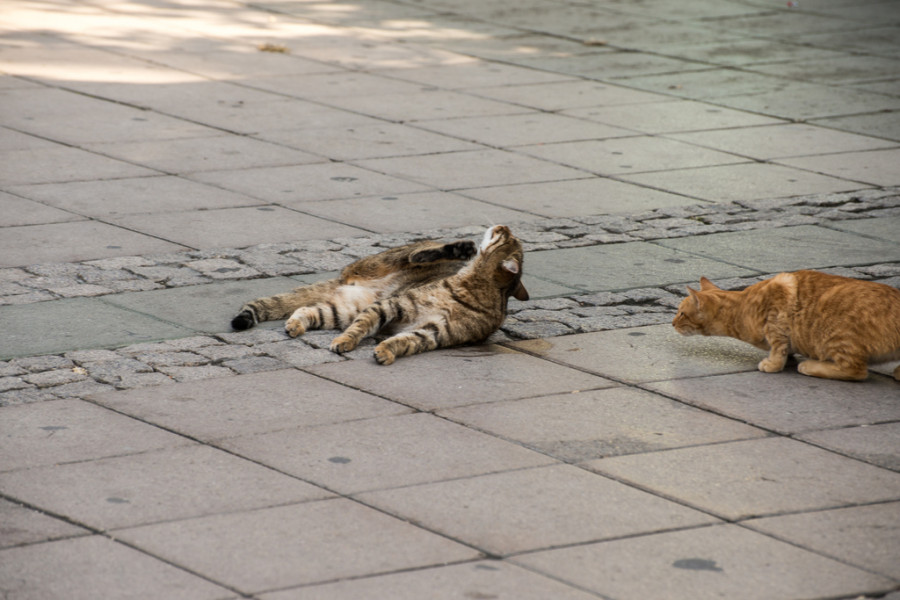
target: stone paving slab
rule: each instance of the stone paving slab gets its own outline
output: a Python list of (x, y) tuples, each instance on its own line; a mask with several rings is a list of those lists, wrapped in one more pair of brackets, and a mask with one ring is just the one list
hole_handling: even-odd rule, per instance
[(551, 598), (562, 600), (591, 600), (594, 595), (571, 587), (514, 565), (497, 561), (483, 561), (367, 578), (292, 589), (260, 595), (261, 600), (356, 600), (361, 597), (403, 600), (417, 600), (426, 597), (436, 600), (452, 600), (459, 597), (460, 590), (467, 598), (486, 598), (532, 600)]
[(249, 437), (230, 438), (222, 443), (225, 448), (247, 458), (342, 494), (350, 494), (472, 476), (486, 473), (518, 469), (553, 463), (552, 459), (521, 447), (449, 422), (434, 416), (421, 414), (380, 417), (329, 426), (288, 430)]
[(357, 498), (394, 514), (475, 546), (493, 555), (506, 555), (536, 549), (680, 528), (715, 522), (713, 517), (568, 465), (557, 465), (363, 494)]
[(300, 585), (471, 560), (481, 557), (478, 551), (346, 499), (336, 499), (277, 507), (248, 512), (222, 515), (116, 531), (116, 537), (143, 550), (186, 567), (192, 571), (234, 587), (245, 593), (256, 593)]
[(862, 238), (817, 226), (798, 226), (788, 228), (746, 232), (739, 232), (715, 234), (701, 238), (666, 240), (659, 242), (663, 246), (720, 260), (770, 273), (808, 268), (819, 268), (860, 264), (870, 261), (876, 256), (882, 259), (893, 260), (900, 258), (900, 244)]
[(57, 514), (67, 515), (76, 522), (101, 530), (183, 519), (327, 498), (332, 495), (323, 489), (207, 446), (195, 444), (137, 454), (0, 473), (0, 487), (12, 498)]
[[(592, 469), (681, 501), (729, 520), (854, 505), (860, 503), (900, 499), (900, 474), (869, 465), (785, 438), (766, 438), (693, 448), (678, 449), (642, 455), (605, 458), (586, 464)], [(827, 477), (819, 477), (814, 473), (828, 473)]]
[(233, 592), (134, 549), (101, 536), (91, 536), (8, 549), (0, 552), (0, 578), (13, 597), (32, 598), (56, 598), (63, 597), (82, 600), (95, 598), (99, 589), (110, 596), (126, 599), (151, 596), (189, 600), (226, 600), (238, 597)]
[(687, 445), (712, 443), (766, 436), (764, 432), (740, 423), (688, 408), (667, 398), (624, 387), (528, 399), (487, 403), (440, 411), (439, 415), (468, 426), (518, 442), (567, 462), (579, 462), (611, 456), (648, 452)]
[(896, 530), (900, 516), (900, 506), (895, 502), (801, 514), (764, 518), (747, 521), (746, 525), (751, 528), (854, 565), (873, 570), (882, 575), (896, 579), (900, 578), (900, 567), (895, 559), (900, 554), (899, 539), (891, 532)]
[(73, 298), (52, 303), (5, 307), (0, 322), (7, 343), (2, 351), (2, 358), (65, 352), (74, 349), (108, 347), (192, 335), (190, 330), (108, 304), (97, 298)]
[(0, 421), (0, 444), (4, 457), (0, 471), (9, 471), (40, 466), (49, 466), (122, 455), (134, 454), (171, 447), (187, 445), (189, 441), (154, 427), (76, 399), (64, 399), (30, 405), (9, 406), (0, 408), (3, 417)]
[[(409, 413), (409, 409), (382, 399), (291, 369), (166, 386), (92, 395), (91, 401), (192, 438), (208, 442), (223, 438), (286, 430), (297, 432), (295, 428), (316, 426)], [(303, 399), (302, 403), (295, 402), (299, 396)]]
[(864, 387), (848, 382), (826, 381), (800, 375), (792, 365), (784, 372), (775, 374), (752, 372), (656, 382), (644, 386), (690, 404), (744, 421), (753, 423), (783, 434), (794, 434), (821, 429), (866, 425), (900, 419), (900, 407), (896, 401), (896, 381), (880, 375), (871, 375)]
[(709, 278), (726, 278), (752, 276), (758, 272), (751, 267), (747, 268), (734, 265), (737, 261), (724, 262), (711, 252), (706, 252), (706, 258), (698, 256), (693, 247), (689, 246), (689, 252), (682, 252), (675, 241), (672, 248), (666, 248), (652, 243), (636, 242), (606, 246), (596, 246), (558, 250), (554, 252), (536, 253), (528, 257), (528, 267), (550, 280), (565, 286), (586, 291), (615, 291), (643, 287), (655, 283), (671, 284), (690, 281), (696, 278), (696, 273), (710, 273)]
[(891, 580), (841, 563), (733, 525), (721, 525), (554, 550), (516, 558), (515, 562), (607, 597), (630, 599), (663, 597), (679, 600), (726, 597), (742, 600), (789, 600), (800, 597), (829, 597), (881, 592), (894, 586)]
[(725, 373), (755, 371), (758, 361), (766, 355), (748, 344), (726, 338), (686, 338), (676, 333), (669, 324), (566, 336), (547, 340), (531, 340), (514, 342), (511, 347), (560, 363), (618, 380), (633, 383), (686, 378)]
[[(110, 304), (197, 332), (222, 332), (228, 329), (227, 325), (243, 304), (252, 299), (287, 292), (302, 284), (297, 281), (284, 277), (218, 282), (172, 289), (116, 294), (108, 299)], [(219, 268), (224, 270), (237, 268), (227, 265)]]
[[(608, 387), (614, 384), (605, 379), (586, 374), (495, 345), (460, 348), (402, 358), (403, 369), (386, 378), (376, 375), (381, 367), (372, 361), (357, 360), (347, 363), (318, 365), (308, 368), (309, 372), (349, 386), (385, 397), (420, 410), (433, 410), (478, 403)], [(433, 373), (441, 373), (440, 385), (434, 381)]]
[(895, 422), (889, 423), (870, 425), (805, 433), (798, 436), (798, 438), (837, 452), (889, 469), (900, 471), (900, 446), (896, 443), (900, 435), (900, 425)]
[(15, 547), (37, 542), (46, 542), (64, 538), (74, 537), (87, 534), (88, 530), (59, 519), (49, 516), (43, 513), (6, 500), (0, 500), (0, 525), (5, 533), (0, 543), (0, 549)]

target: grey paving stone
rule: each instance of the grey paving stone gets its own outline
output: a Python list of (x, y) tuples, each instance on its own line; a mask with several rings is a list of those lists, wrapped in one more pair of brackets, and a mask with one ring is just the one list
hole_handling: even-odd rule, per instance
[(67, 182), (82, 180), (86, 177), (101, 178), (155, 176), (158, 172), (72, 147), (55, 145), (41, 149), (39, 154), (30, 149), (1, 151), (5, 169), (4, 185), (25, 185), (29, 184)]
[(838, 229), (897, 243), (900, 243), (900, 217), (877, 217), (879, 218), (867, 219), (828, 224), (829, 226)]
[[(697, 273), (714, 273), (706, 277), (730, 277), (752, 275), (753, 271), (736, 265), (738, 261), (727, 264), (714, 252), (706, 252), (704, 258), (694, 253), (681, 252), (676, 241), (672, 249), (653, 244), (641, 242), (567, 249), (531, 253), (528, 257), (524, 269), (534, 275), (562, 285), (586, 292), (611, 291), (654, 285), (692, 282), (699, 277)], [(702, 240), (694, 239), (690, 250), (710, 237), (706, 236)]]
[(102, 536), (90, 536), (10, 549), (0, 552), (0, 578), (7, 582), (16, 582), (16, 588), (11, 590), (16, 596), (24, 598), (55, 598), (88, 599), (96, 596), (98, 591), (123, 599), (135, 599), (149, 595), (174, 599), (195, 600), (215, 600), (233, 596), (228, 590), (178, 568)]
[(544, 72), (532, 69), (483, 61), (472, 61), (453, 65), (429, 66), (417, 68), (387, 69), (379, 72), (387, 76), (433, 86), (451, 89), (466, 89), (500, 85), (520, 85), (546, 83), (571, 80), (570, 78), (553, 73)]
[(422, 91), (405, 93), (393, 93), (370, 96), (357, 96), (333, 97), (328, 99), (328, 104), (356, 113), (400, 123), (414, 122), (422, 120), (471, 116), (503, 115), (527, 112), (524, 108), (467, 94), (434, 88), (429, 88)]
[(590, 600), (595, 596), (508, 563), (499, 561), (486, 561), (414, 571), (293, 589), (261, 595), (261, 600), (290, 600), (301, 596), (307, 600), (355, 600), (362, 597), (375, 598), (391, 598), (395, 600), (417, 600), (425, 597), (435, 600), (452, 600), (458, 598), (461, 590), (470, 597), (515, 598), (522, 600), (543, 600), (547, 598), (555, 598), (561, 600)]
[(282, 146), (246, 137), (233, 136), (199, 137), (186, 139), (159, 141), (139, 141), (119, 143), (87, 144), (87, 148), (131, 163), (145, 166), (167, 173), (182, 173), (221, 169), (304, 164), (322, 162), (321, 156), (317, 156)]
[(83, 220), (80, 216), (69, 212), (56, 209), (34, 201), (0, 192), (0, 201), (5, 209), (0, 217), (0, 225), (5, 227), (65, 222)]
[(206, 365), (200, 366), (161, 366), (157, 369), (179, 382), (186, 382), (203, 380), (231, 376), (234, 372), (224, 366)]
[(246, 593), (259, 592), (299, 585), (471, 560), (480, 556), (476, 551), (346, 499), (334, 499), (203, 518), (118, 531), (117, 537), (165, 559), (185, 566), (192, 571), (233, 586)]
[(0, 500), (0, 526), (5, 534), (0, 542), (0, 549), (63, 538), (73, 537), (88, 534), (87, 530), (18, 504), (5, 500)]
[(633, 131), (560, 115), (545, 113), (524, 113), (526, 114), (503, 115), (422, 121), (416, 124), (420, 127), (469, 141), (473, 141), (493, 147), (511, 147), (578, 140), (603, 139), (634, 135)]
[(365, 393), (327, 381), (299, 371), (287, 370), (235, 376), (205, 381), (181, 383), (156, 389), (139, 389), (101, 394), (91, 397), (92, 401), (140, 419), (203, 441), (289, 429), (407, 413), (409, 409)]
[(900, 446), (897, 442), (900, 437), (900, 423), (887, 423), (811, 432), (798, 436), (799, 438), (821, 446), (885, 468), (900, 471)]
[(0, 412), (4, 417), (0, 422), (0, 446), (3, 450), (2, 471), (88, 460), (111, 456), (132, 454), (186, 444), (187, 440), (107, 410), (79, 400), (57, 400), (0, 408)]
[(440, 411), (440, 415), (468, 426), (519, 442), (567, 462), (578, 462), (610, 456), (639, 453), (675, 447), (765, 436), (764, 432), (745, 425), (704, 412), (693, 410), (669, 399), (630, 388), (612, 388), (579, 393), (482, 404)]
[(814, 123), (847, 131), (884, 138), (895, 141), (900, 141), (900, 126), (892, 120), (885, 121), (879, 113), (870, 113), (820, 119), (815, 120)]
[(892, 533), (900, 524), (900, 506), (896, 502), (818, 512), (750, 520), (745, 525), (754, 529), (823, 554), (895, 579), (900, 575), (900, 567), (895, 559), (900, 553), (900, 540)]
[(678, 335), (671, 326), (662, 324), (650, 326), (582, 334), (546, 340), (531, 340), (512, 343), (511, 347), (614, 379), (630, 382), (644, 382), (755, 370), (758, 362), (765, 355), (754, 348), (741, 342), (725, 338), (688, 338)]
[(223, 208), (217, 211), (188, 211), (176, 213), (164, 213), (141, 215), (125, 215), (112, 218), (113, 222), (126, 228), (194, 248), (227, 246), (244, 247), (260, 241), (258, 231), (264, 230), (269, 241), (285, 241), (322, 236), (326, 237), (349, 236), (361, 234), (362, 230), (300, 214), (278, 206), (259, 206), (255, 207)]
[(325, 498), (331, 494), (319, 488), (206, 446), (190, 445), (132, 455), (8, 472), (0, 474), (0, 486), (11, 496), (57, 514), (64, 514), (78, 522), (101, 530), (222, 513)]
[(900, 159), (900, 149), (886, 149), (861, 152), (848, 152), (819, 156), (813, 156), (778, 159), (778, 163), (832, 176), (879, 186), (886, 186), (897, 185), (900, 181), (900, 177), (897, 173), (896, 165)]
[[(900, 259), (900, 245), (861, 237), (816, 226), (800, 226), (763, 230), (713, 234), (708, 236), (659, 241), (659, 245), (726, 261), (765, 273), (773, 273), (801, 269), (856, 265)], [(784, 248), (790, 248), (790, 253), (785, 253)]]
[[(267, 201), (285, 203), (418, 192), (429, 190), (427, 186), (399, 179), (343, 163), (326, 163), (291, 167), (273, 167), (199, 173), (190, 175), (192, 179), (250, 195)], [(322, 238), (320, 229), (312, 229), (304, 233), (300, 229), (289, 240)], [(354, 235), (353, 231), (334, 235)]]
[(121, 294), (106, 298), (108, 302), (123, 308), (141, 312), (191, 330), (211, 333), (230, 332), (230, 320), (238, 313), (243, 304), (257, 298), (288, 292), (300, 285), (295, 281), (281, 277), (230, 282), (222, 282), (171, 289)]
[(716, 520), (711, 517), (633, 488), (568, 465), (559, 465), (492, 474), (437, 483), (362, 494), (358, 498), (400, 517), (419, 523), (454, 539), (459, 539), (497, 556), (530, 550), (710, 523)]
[[(182, 246), (118, 227), (95, 221), (77, 221), (68, 223), (57, 223), (6, 229), (0, 246), (0, 266), (19, 266), (64, 260), (73, 261), (102, 258), (124, 254), (140, 254), (180, 250)], [(60, 239), (71, 240), (66, 245), (59, 244)]]
[(631, 106), (625, 105), (609, 107), (605, 106), (582, 108), (565, 111), (565, 114), (645, 133), (652, 134), (752, 126), (779, 123), (775, 119), (687, 100), (670, 101), (664, 102), (640, 104), (640, 110), (635, 111)]
[(805, 82), (780, 82), (777, 90), (758, 94), (736, 95), (716, 98), (716, 103), (737, 109), (750, 111), (795, 120), (811, 120), (897, 109), (896, 99), (885, 95), (844, 87), (837, 87)]
[[(293, 130), (266, 132), (260, 137), (292, 147), (317, 153), (338, 161), (416, 155), (434, 152), (446, 152), (479, 149), (477, 145), (461, 140), (397, 123), (386, 123), (338, 128), (331, 130), (322, 130), (312, 139), (306, 130)], [(402, 85), (400, 81), (382, 79), (394, 87)], [(310, 86), (309, 77), (297, 81), (304, 86)], [(349, 76), (370, 77), (371, 75), (350, 72)]]
[(65, 352), (93, 347), (114, 346), (167, 337), (184, 337), (190, 330), (137, 313), (110, 305), (97, 298), (77, 298), (36, 304), (0, 307), (0, 327), (4, 332), (5, 340), (2, 358), (57, 352)]
[[(518, 446), (426, 414), (414, 414), (376, 418), (300, 430), (295, 429), (249, 437), (233, 438), (223, 442), (226, 448), (250, 459), (343, 494), (347, 494), (471, 476), (485, 473), (548, 464), (556, 461)], [(429, 456), (429, 461), (422, 461), (422, 456)]]
[(571, 391), (609, 387), (611, 383), (607, 380), (563, 367), (498, 346), (489, 345), (466, 347), (435, 351), (401, 359), (389, 373), (373, 360), (359, 360), (315, 366), (306, 369), (312, 373), (423, 410), (432, 410), (482, 402), (538, 396)]
[(674, 193), (686, 195), (715, 202), (748, 200), (760, 198), (785, 197), (811, 193), (828, 193), (862, 189), (866, 185), (777, 165), (763, 164), (740, 164), (708, 167), (678, 171), (629, 175), (620, 176), (626, 181)]
[(675, 379), (653, 383), (645, 386), (703, 409), (713, 411), (784, 434), (793, 434), (826, 428), (867, 425), (890, 420), (900, 420), (900, 408), (894, 398), (897, 392), (897, 383), (891, 379), (871, 376), (864, 384), (819, 379), (800, 375), (793, 366), (781, 373), (748, 372), (691, 379)]
[(664, 597), (679, 600), (726, 597), (743, 600), (788, 600), (799, 597), (827, 597), (835, 594), (854, 596), (868, 592), (877, 593), (891, 587), (887, 579), (846, 565), (839, 562), (733, 525), (720, 525), (548, 551), (516, 558), (516, 562), (563, 581), (588, 589), (604, 596), (630, 599)]
[(893, 147), (896, 143), (873, 137), (857, 135), (813, 125), (793, 123), (789, 124), (710, 131), (671, 134), (667, 137), (719, 150), (760, 159), (784, 158), (791, 156), (807, 156), (811, 154), (830, 153), (837, 148), (847, 151), (859, 151)]
[[(157, 175), (153, 177), (142, 177), (21, 186), (10, 188), (17, 193), (35, 200), (82, 215), (97, 217), (106, 217), (110, 215), (110, 204), (114, 202), (116, 215), (220, 208), (256, 205), (259, 201), (247, 196), (222, 190), (178, 177)], [(168, 146), (172, 141), (158, 143)]]
[[(387, 233), (426, 230), (430, 228), (449, 228), (465, 226), (479, 221), (486, 226), (492, 223), (513, 223), (535, 219), (533, 215), (508, 208), (497, 206), (445, 192), (427, 192), (421, 193), (303, 203), (300, 207), (304, 212), (323, 218), (336, 221), (360, 228)], [(340, 259), (350, 262), (345, 256)]]
[(796, 441), (783, 438), (762, 439), (664, 451), (655, 453), (607, 458), (587, 463), (590, 468), (697, 507), (731, 520), (900, 499), (900, 474), (862, 463)]
[(358, 161), (357, 165), (370, 169), (444, 190), (465, 189), (517, 183), (523, 183), (583, 178), (584, 172), (509, 152), (489, 149), (469, 152), (459, 152), (400, 158), (378, 159)]
[(487, 87), (473, 91), (478, 95), (552, 112), (573, 108), (597, 106), (632, 105), (670, 100), (666, 96), (639, 91), (627, 87), (586, 80), (576, 80), (526, 85)]

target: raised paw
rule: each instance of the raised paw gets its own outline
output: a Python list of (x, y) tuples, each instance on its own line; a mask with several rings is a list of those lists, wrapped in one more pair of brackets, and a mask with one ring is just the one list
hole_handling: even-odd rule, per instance
[(354, 350), (358, 344), (353, 338), (345, 334), (341, 334), (333, 340), (330, 346), (330, 351), (340, 354)]
[(758, 370), (763, 372), (772, 373), (778, 372), (782, 371), (784, 367), (784, 363), (779, 361), (773, 360), (769, 358), (764, 358), (758, 365)]
[(291, 337), (296, 337), (301, 335), (305, 333), (306, 328), (301, 319), (291, 318), (286, 321), (285, 326), (285, 330), (287, 334)]
[(470, 240), (461, 240), (463, 241), (456, 242), (452, 244), (448, 244), (447, 247), (455, 258), (463, 259), (466, 260), (474, 256), (477, 252), (476, 244)]
[(381, 365), (390, 365), (395, 361), (396, 357), (392, 351), (385, 347), (385, 343), (381, 343), (374, 349), (374, 357), (377, 363)]

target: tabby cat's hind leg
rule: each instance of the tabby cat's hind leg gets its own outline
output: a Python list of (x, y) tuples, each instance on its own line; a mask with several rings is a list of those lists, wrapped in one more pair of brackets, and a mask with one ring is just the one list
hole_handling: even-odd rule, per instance
[(799, 363), (798, 370), (801, 374), (816, 377), (841, 380), (856, 381), (861, 381), (867, 378), (868, 370), (867, 365), (863, 362), (840, 365), (835, 362), (829, 361), (822, 361), (809, 359)]
[(301, 307), (295, 310), (285, 324), (285, 330), (288, 335), (292, 337), (296, 337), (303, 334), (308, 330), (313, 329), (333, 329), (338, 327), (340, 323), (340, 319), (337, 307), (332, 303), (323, 303), (312, 306), (307, 306)]

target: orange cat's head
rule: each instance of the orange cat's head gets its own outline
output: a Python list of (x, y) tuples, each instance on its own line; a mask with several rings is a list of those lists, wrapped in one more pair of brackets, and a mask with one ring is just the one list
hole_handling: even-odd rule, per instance
[(521, 301), (529, 300), (529, 295), (521, 281), (524, 254), (521, 242), (513, 235), (508, 227), (503, 225), (498, 225), (490, 228), (486, 231), (479, 249), (479, 257), (489, 263), (489, 269), (493, 271), (493, 278), (496, 284), (500, 289), (505, 290), (506, 297), (512, 296)]
[(683, 335), (717, 335), (713, 330), (715, 322), (715, 308), (714, 291), (722, 291), (705, 277), (700, 278), (700, 291), (695, 290), (688, 286), (689, 295), (680, 303), (678, 311), (672, 323), (677, 332)]

